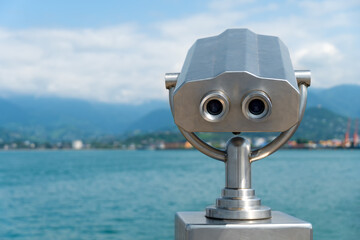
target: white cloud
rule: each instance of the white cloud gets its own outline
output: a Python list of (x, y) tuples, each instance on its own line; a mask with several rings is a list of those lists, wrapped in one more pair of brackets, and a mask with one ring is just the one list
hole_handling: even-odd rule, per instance
[(229, 27), (248, 27), (258, 33), (280, 36), (289, 48), (296, 69), (304, 68), (312, 70), (314, 78), (313, 85), (319, 87), (327, 87), (343, 83), (357, 83), (360, 56), (359, 41), (359, 29), (358, 12), (354, 11), (354, 2), (327, 1), (318, 3), (289, 1), (285, 5), (261, 3), (250, 1), (241, 1), (240, 5), (235, 1), (230, 0), (216, 7), (219, 2), (211, 3), (207, 11), (180, 19), (171, 19), (166, 22), (147, 24), (147, 30), (136, 24), (124, 24), (108, 28), (92, 29), (40, 29), (18, 30), (0, 29), (0, 91), (9, 91), (39, 95), (53, 95), (105, 101), (136, 103), (151, 99), (166, 99), (163, 77), (165, 72), (179, 71), (188, 49), (197, 38), (218, 34)]
[(133, 28), (126, 25), (105, 29), (63, 30), (35, 30), (17, 31), (1, 30), (0, 36), (0, 85), (2, 90), (41, 95), (48, 94), (105, 101), (128, 102), (139, 102), (148, 99), (164, 98), (165, 93), (163, 79), (164, 72), (173, 70), (179, 54), (176, 47), (172, 43), (161, 40), (157, 40), (141, 34)]
[(340, 52), (333, 44), (325, 42), (320, 42), (322, 43), (315, 43), (312, 45), (308, 46), (304, 46), (304, 48), (300, 49), (294, 53), (294, 56), (297, 61), (300, 61), (309, 57), (321, 60), (326, 59), (331, 59), (338, 62), (338, 61), (342, 59), (342, 55)]

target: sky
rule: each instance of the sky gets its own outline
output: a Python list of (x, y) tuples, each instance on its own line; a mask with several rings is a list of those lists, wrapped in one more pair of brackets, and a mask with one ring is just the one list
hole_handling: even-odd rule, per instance
[(135, 104), (153, 100), (166, 100), (167, 96), (164, 83), (164, 73), (169, 72), (180, 72), (187, 52), (196, 39), (216, 35), (229, 28), (247, 28), (259, 34), (279, 36), (289, 49), (294, 69), (310, 69), (312, 73), (312, 87), (326, 88), (342, 84), (359, 84), (360, 54), (360, 0), (334, 1), (290, 1), (231, 0), (211, 1), (181, 0), (95, 1), (87, 0), (67, 1), (16, 0), (8, 1), (0, 0), (0, 94), (24, 94), (36, 96), (53, 96), (75, 98), (96, 101)]

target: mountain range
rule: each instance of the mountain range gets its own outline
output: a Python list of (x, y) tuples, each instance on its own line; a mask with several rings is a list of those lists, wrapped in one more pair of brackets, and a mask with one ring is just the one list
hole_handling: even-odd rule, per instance
[[(82, 100), (52, 97), (38, 97), (18, 95), (0, 97), (0, 138), (6, 140), (27, 139), (37, 141), (64, 141), (80, 139), (98, 138), (104, 136), (115, 136), (119, 138), (124, 138), (133, 134), (146, 133), (157, 131), (176, 130), (167, 101), (151, 101), (136, 105), (95, 102)], [(341, 137), (345, 132), (348, 118), (360, 118), (360, 85), (341, 85), (327, 89), (309, 88), (307, 110), (302, 124), (298, 131), (297, 135), (314, 139), (325, 137)]]

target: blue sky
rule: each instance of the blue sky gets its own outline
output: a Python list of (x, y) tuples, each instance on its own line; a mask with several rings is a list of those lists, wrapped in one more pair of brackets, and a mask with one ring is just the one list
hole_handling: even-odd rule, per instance
[(167, 0), (159, 0), (147, 1), (143, 0), (131, 1), (119, 1), (114, 0), (100, 1), (87, 1), (83, 0), (71, 1), (67, 0), (61, 1), (55, 1), (35, 0), (31, 1), (21, 0), (13, 0), (11, 1), (0, 1), (0, 21), (2, 25), (11, 28), (19, 28), (17, 29), (38, 27), (45, 28), (51, 28), (58, 27), (65, 28), (102, 27), (119, 24), (126, 22), (135, 22), (143, 24), (156, 21), (166, 21), (167, 19), (174, 18), (184, 17), (206, 10), (207, 6), (207, 1), (189, 1)]
[(113, 102), (135, 103), (157, 99), (166, 100), (163, 78), (165, 72), (180, 71), (188, 49), (197, 38), (216, 35), (228, 28), (249, 28), (257, 33), (279, 36), (288, 46), (295, 69), (311, 69), (313, 74), (313, 87), (329, 87), (341, 84), (360, 84), (358, 78), (360, 66), (360, 1), (263, 1), (251, 0), (193, 1), (162, 0), (146, 1), (18, 1), (0, 1), (0, 94), (18, 93), (43, 96), (47, 95)]

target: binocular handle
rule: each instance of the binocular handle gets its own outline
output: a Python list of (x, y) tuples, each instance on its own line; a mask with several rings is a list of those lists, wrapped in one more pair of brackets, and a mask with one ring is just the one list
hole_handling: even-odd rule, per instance
[[(310, 84), (310, 71), (295, 71), (296, 76), (299, 84), (300, 95), (299, 118), (298, 123), (286, 131), (282, 133), (271, 142), (265, 146), (259, 149), (252, 151), (249, 158), (250, 162), (256, 161), (264, 158), (270, 155), (279, 149), (283, 145), (291, 138), (298, 128), (303, 118), (306, 106), (307, 98), (307, 88)], [(225, 150), (218, 149), (206, 143), (199, 138), (196, 134), (192, 132), (188, 132), (182, 128), (178, 127), (182, 134), (192, 146), (204, 154), (212, 158), (225, 162), (227, 158), (227, 154)], [(169, 90), (169, 100), (172, 113), (173, 111), (173, 96), (174, 92), (175, 84), (170, 85), (172, 86), (166, 86)], [(308, 77), (309, 81), (304, 81), (305, 77)], [(300, 72), (301, 77), (297, 76)], [(304, 74), (308, 76), (303, 77)]]

